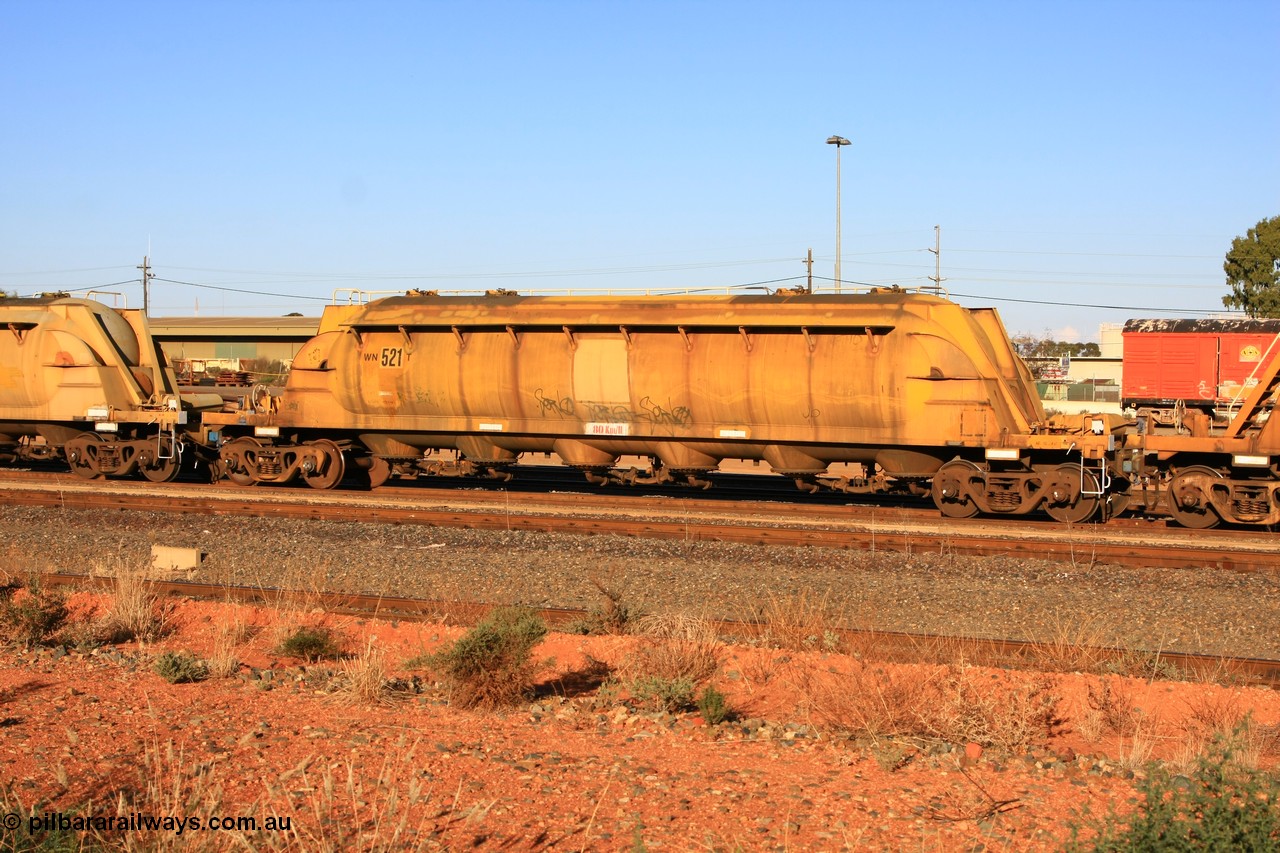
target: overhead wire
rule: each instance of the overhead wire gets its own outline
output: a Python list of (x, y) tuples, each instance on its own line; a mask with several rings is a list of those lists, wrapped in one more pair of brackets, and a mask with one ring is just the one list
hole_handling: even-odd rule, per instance
[[(1010, 297), (963, 293), (948, 289), (948, 295), (956, 298), (1044, 306), (1203, 316), (1225, 313), (1221, 310), (1213, 310), (1108, 304)], [(326, 303), (332, 298), (218, 285), (154, 276), (152, 281), (215, 291), (255, 296)], [(795, 275), (777, 278), (725, 285), (711, 285), (699, 288), (662, 288), (662, 292), (704, 292), (758, 288), (804, 280), (809, 276)], [(135, 278), (115, 282), (70, 288), (60, 288), (60, 292), (81, 293), (108, 287), (141, 284), (140, 279)], [(353, 278), (377, 281), (405, 278), (450, 278), (445, 275), (413, 276), (398, 276), (362, 276)], [(883, 287), (886, 282), (842, 279), (842, 283), (854, 287)], [(1027, 284), (1091, 284), (1097, 286), (1110, 286), (1105, 283), (1028, 281), (1020, 278), (1016, 283)], [(1207, 285), (1176, 285), (1151, 285), (1151, 287), (1203, 288)], [(813, 281), (834, 282), (834, 277), (813, 275)], [(970, 279), (992, 283), (1006, 281), (999, 279)], [(734, 264), (709, 264), (704, 266), (730, 266)], [(485, 276), (458, 276), (467, 279)], [(510, 277), (506, 273), (496, 277)], [(922, 276), (918, 280), (928, 280)]]

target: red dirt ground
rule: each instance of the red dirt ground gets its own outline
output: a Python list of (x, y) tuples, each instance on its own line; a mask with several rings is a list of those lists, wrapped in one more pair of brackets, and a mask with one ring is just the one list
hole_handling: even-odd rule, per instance
[[(1280, 724), (1280, 694), (1266, 690), (1109, 677), (1104, 681), (1137, 730), (1118, 735), (1087, 702), (1090, 685), (1097, 701), (1104, 679), (1096, 676), (1026, 674), (963, 668), (966, 683), (1015, 685), (1048, 677), (1062, 722), (1047, 739), (1014, 755), (974, 744), (930, 745), (888, 739), (853, 741), (824, 726), (841, 695), (869, 682), (848, 680), (850, 672), (870, 673), (849, 656), (725, 646), (717, 684), (738, 714), (736, 721), (708, 727), (698, 714), (668, 715), (636, 708), (608, 688), (575, 694), (572, 677), (556, 682), (558, 692), (508, 712), (463, 711), (449, 706), (438, 690), (376, 704), (359, 703), (320, 674), (343, 664), (306, 667), (272, 652), (288, 622), (327, 619), (353, 652), (376, 648), (393, 676), (411, 677), (401, 662), (460, 637), (462, 630), (436, 625), (373, 622), (181, 601), (170, 615), (171, 632), (156, 644), (131, 643), (90, 652), (0, 651), (0, 782), (7, 786), (3, 811), (31, 814), (218, 816), (290, 817), (290, 831), (263, 834), (251, 843), (292, 849), (841, 850), (1058, 850), (1082, 810), (1132, 809), (1135, 800), (1134, 773), (1148, 755), (1186, 766), (1209, 732), (1249, 714), (1260, 732)], [(243, 626), (238, 675), (190, 684), (169, 684), (151, 670), (154, 655), (179, 648), (212, 657), (219, 637), (235, 624)], [(536, 653), (556, 661), (546, 680), (585, 669), (589, 657), (616, 665), (637, 640), (551, 634)], [(902, 686), (937, 676), (937, 667), (881, 667), (875, 674)], [(234, 834), (189, 830), (176, 846), (231, 847)], [(104, 600), (80, 593), (74, 600), (81, 618), (105, 607)], [(1261, 739), (1257, 760), (1274, 765), (1274, 744)]]

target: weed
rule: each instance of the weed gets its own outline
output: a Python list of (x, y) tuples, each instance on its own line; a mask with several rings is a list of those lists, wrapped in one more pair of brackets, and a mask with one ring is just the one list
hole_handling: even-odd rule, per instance
[(355, 703), (369, 705), (388, 703), (390, 696), (384, 654), (375, 644), (374, 638), (370, 637), (363, 652), (354, 658), (343, 662), (340, 675), (341, 692)]
[(213, 650), (208, 661), (211, 676), (218, 678), (229, 678), (237, 672), (240, 664), (236, 652), (237, 648), (249, 638), (250, 631), (239, 611), (230, 621), (219, 621), (213, 644)]
[(99, 635), (104, 643), (118, 643), (133, 640), (153, 641), (167, 633), (172, 606), (162, 606), (150, 580), (139, 570), (119, 565), (115, 568), (112, 606), (99, 626)]
[(442, 669), (453, 684), (453, 701), (464, 707), (498, 707), (518, 703), (530, 693), (534, 677), (541, 667), (532, 660), (532, 651), (540, 643), (547, 632), (547, 625), (537, 614), (527, 608), (508, 607), (497, 609), (450, 646), (433, 656), (433, 665)]
[(32, 574), (24, 586), (10, 585), (3, 588), (6, 593), (0, 605), (0, 624), (9, 640), (29, 647), (45, 643), (67, 620), (69, 613), (63, 596), (44, 589), (37, 575)]
[(655, 710), (675, 713), (693, 708), (695, 684), (687, 677), (666, 678), (653, 675), (644, 675), (636, 678), (628, 686), (634, 697)]
[(983, 677), (987, 671), (969, 667), (949, 667), (920, 671), (889, 670), (858, 664), (850, 672), (833, 679), (814, 678), (803, 688), (811, 698), (813, 715), (820, 724), (842, 733), (868, 739), (874, 743), (887, 739), (915, 739), (977, 744), (1013, 752), (1045, 740), (1063, 722), (1059, 717), (1053, 681), (1046, 677), (1015, 679), (1011, 682)]
[(769, 646), (799, 651), (816, 650), (835, 652), (844, 650), (837, 619), (832, 614), (826, 598), (816, 598), (807, 587), (788, 599), (770, 596), (752, 620), (759, 623), (763, 642)]
[(0, 851), (7, 853), (78, 853), (91, 848), (84, 844), (80, 833), (55, 829), (44, 831), (33, 829), (33, 818), (37, 821), (47, 812), (38, 802), (25, 807), (7, 782), (0, 789), (0, 811), (4, 811), (5, 819), (0, 826)]
[(1049, 639), (1031, 644), (1032, 661), (1038, 670), (1049, 672), (1076, 672), (1087, 673), (1096, 672), (1109, 656), (1104, 649), (1108, 635), (1107, 629), (1097, 617), (1088, 617), (1078, 620), (1065, 619), (1055, 612), (1053, 627), (1046, 633)]
[(285, 636), (278, 647), (279, 653), (311, 662), (323, 659), (337, 659), (341, 654), (340, 644), (331, 629), (323, 626), (300, 626)]
[(1110, 731), (1122, 736), (1132, 736), (1141, 722), (1141, 713), (1134, 707), (1132, 695), (1117, 680), (1114, 687), (1111, 679), (1103, 678), (1096, 688), (1093, 684), (1088, 684), (1086, 701), (1090, 709), (1081, 725), (1082, 733), (1095, 733), (1088, 739), (1096, 741), (1101, 737), (1104, 731)]
[[(1231, 851), (1266, 851), (1280, 849), (1280, 780), (1240, 765), (1235, 756), (1242, 730), (1238, 727), (1232, 734), (1216, 736), (1208, 751), (1197, 760), (1195, 769), (1187, 776), (1176, 775), (1158, 765), (1137, 787), (1142, 799), (1136, 811), (1121, 818), (1113, 810), (1099, 820), (1084, 813), (1082, 822), (1072, 823), (1070, 849), (1108, 851), (1151, 850), (1174, 851), (1212, 850)], [(1097, 834), (1087, 848), (1081, 841), (1081, 829)]]
[(937, 695), (932, 675), (908, 674), (901, 670), (889, 670), (858, 663), (849, 673), (833, 680), (809, 678), (802, 690), (810, 697), (814, 718), (822, 725), (842, 733), (868, 738), (874, 743), (886, 738), (922, 734), (920, 713)]
[[(174, 815), (199, 818), (203, 826), (208, 826), (210, 817), (223, 813), (221, 790), (212, 780), (207, 768), (186, 759), (181, 749), (170, 741), (163, 744), (152, 742), (144, 748), (141, 764), (138, 768), (139, 785), (129, 790), (115, 792), (115, 811), (117, 819), (137, 814)], [(140, 851), (152, 853), (198, 849), (212, 850), (215, 845), (192, 844), (191, 834), (150, 830), (132, 825), (122, 831), (94, 830), (89, 837), (89, 849)]]
[(1245, 715), (1239, 694), (1229, 692), (1219, 692), (1215, 694), (1201, 691), (1189, 703), (1190, 714), (1189, 725), (1210, 732), (1229, 732), (1239, 726)]
[(584, 618), (574, 621), (565, 626), (565, 633), (589, 635), (620, 635), (628, 632), (629, 626), (635, 617), (633, 610), (623, 602), (621, 593), (613, 587), (607, 586), (601, 581), (595, 578), (589, 578), (590, 583), (602, 594), (603, 600), (601, 604), (590, 609)]
[(688, 682), (690, 691), (714, 676), (721, 666), (722, 645), (710, 623), (703, 619), (675, 616), (651, 616), (638, 621), (636, 628), (644, 634), (643, 642), (623, 659), (619, 667), (621, 676), (630, 686), (645, 678), (672, 685)]
[(1155, 748), (1157, 738), (1154, 732), (1154, 722), (1140, 717), (1129, 736), (1121, 739), (1118, 745), (1118, 756), (1121, 765), (1131, 771), (1137, 771), (1147, 767), (1151, 761)]
[(154, 671), (168, 682), (176, 684), (197, 682), (209, 677), (209, 667), (205, 662), (197, 658), (190, 652), (185, 650), (178, 652), (166, 651), (157, 657), (153, 666)]
[(1184, 680), (1186, 674), (1179, 669), (1177, 665), (1164, 658), (1160, 652), (1128, 651), (1105, 663), (1102, 667), (1105, 671), (1119, 675), (1137, 678), (1144, 678), (1150, 681), (1160, 680), (1171, 681)]
[(707, 685), (698, 696), (697, 705), (703, 719), (707, 724), (713, 726), (732, 719), (735, 715), (729, 704), (726, 695), (711, 685)]
[(1027, 746), (1044, 741), (1063, 722), (1058, 713), (1059, 697), (1053, 692), (1054, 684), (1049, 677), (1037, 677), (1017, 680), (1011, 684), (981, 681), (983, 670), (966, 667), (951, 667), (943, 678), (935, 682), (940, 700), (926, 705), (924, 717), (925, 730), (951, 743), (974, 743), (1011, 752), (1024, 750)]

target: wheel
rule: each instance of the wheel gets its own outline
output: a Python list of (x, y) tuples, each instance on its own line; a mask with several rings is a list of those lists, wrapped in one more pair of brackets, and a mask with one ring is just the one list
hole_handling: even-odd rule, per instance
[[(1090, 471), (1077, 464), (1065, 464), (1056, 468), (1057, 479), (1062, 485), (1045, 504), (1045, 510), (1050, 517), (1062, 523), (1083, 523), (1094, 517), (1101, 504), (1101, 495), (1097, 494), (1100, 490), (1096, 476)], [(1084, 494), (1089, 491), (1096, 494)]]
[(148, 450), (146, 454), (149, 458), (140, 460), (139, 468), (144, 477), (150, 482), (159, 483), (171, 482), (176, 479), (180, 472), (181, 466), (181, 444), (175, 445), (171, 437), (167, 435), (161, 435), (158, 439), (158, 451)]
[(249, 437), (241, 437), (230, 442), (221, 448), (220, 457), (228, 479), (234, 484), (244, 487), (256, 486), (258, 482), (250, 469), (255, 463), (257, 451), (263, 447), (257, 439)]
[(305, 475), (305, 482), (312, 488), (325, 490), (334, 488), (341, 482), (345, 473), (345, 465), (344, 456), (341, 450), (334, 442), (322, 439), (312, 442), (308, 442), (306, 446), (313, 448), (317, 451), (317, 457), (320, 463), (315, 471)]
[(1204, 466), (1191, 466), (1179, 472), (1172, 480), (1169, 486), (1166, 502), (1171, 515), (1181, 526), (1192, 529), (1209, 529), (1217, 526), (1222, 519), (1213, 511), (1208, 494), (1193, 480), (1205, 477), (1220, 481), (1223, 477), (1219, 472)]
[(69, 465), (74, 473), (83, 478), (93, 480), (105, 476), (98, 466), (98, 457), (102, 442), (101, 438), (95, 433), (85, 432), (68, 441), (64, 448), (64, 452)]
[(931, 492), (935, 504), (942, 514), (951, 518), (970, 518), (976, 516), (979, 510), (971, 495), (971, 481), (982, 476), (981, 469), (974, 463), (958, 460), (946, 464), (933, 476)]

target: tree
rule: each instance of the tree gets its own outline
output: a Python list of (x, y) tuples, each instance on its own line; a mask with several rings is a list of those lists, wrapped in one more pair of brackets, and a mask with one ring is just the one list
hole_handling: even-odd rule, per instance
[(1241, 308), (1252, 318), (1280, 318), (1280, 216), (1259, 221), (1255, 227), (1249, 229), (1245, 237), (1235, 237), (1225, 259), (1224, 268), (1226, 282), (1233, 292), (1222, 299), (1227, 308)]

